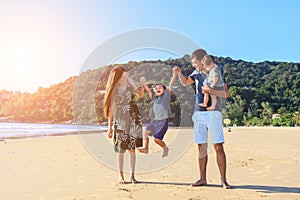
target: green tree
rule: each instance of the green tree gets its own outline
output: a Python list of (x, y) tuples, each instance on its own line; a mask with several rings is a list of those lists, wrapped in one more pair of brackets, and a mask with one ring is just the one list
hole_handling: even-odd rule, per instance
[(242, 96), (236, 95), (238, 96), (233, 97), (233, 102), (229, 103), (227, 103), (226, 110), (226, 117), (230, 119), (233, 125), (234, 124), (239, 125), (243, 125), (243, 123), (244, 117), (243, 119), (244, 111), (243, 113), (245, 102), (241, 97)]
[(270, 125), (272, 122), (273, 108), (271, 107), (269, 102), (262, 102), (262, 104), (261, 105), (263, 109), (262, 110), (262, 114), (261, 112), (260, 117), (262, 121), (262, 125)]

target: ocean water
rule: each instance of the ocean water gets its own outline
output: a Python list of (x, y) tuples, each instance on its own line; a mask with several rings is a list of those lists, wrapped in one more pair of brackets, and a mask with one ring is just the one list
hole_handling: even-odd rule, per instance
[(22, 123), (10, 123), (0, 122), (0, 139), (20, 138), (35, 137), (40, 137), (56, 135), (60, 135), (73, 134), (85, 132), (98, 132), (96, 131), (102, 132), (104, 131), (108, 128), (104, 126), (88, 125), (77, 125), (55, 124), (44, 124)]

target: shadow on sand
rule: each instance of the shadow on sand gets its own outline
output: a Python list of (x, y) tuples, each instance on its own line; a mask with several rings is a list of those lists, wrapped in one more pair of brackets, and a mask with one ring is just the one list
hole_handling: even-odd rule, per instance
[(143, 181), (139, 181), (139, 184), (143, 184), (158, 185), (167, 185), (182, 186), (191, 186), (191, 183), (186, 183), (170, 182), (159, 182)]
[(293, 187), (275, 186), (271, 186), (253, 185), (237, 185), (232, 187), (234, 189), (239, 189), (256, 190), (257, 192), (268, 193), (291, 193), (300, 194), (300, 187)]
[[(268, 193), (291, 193), (300, 194), (300, 187), (292, 187), (276, 186), (272, 186), (254, 185), (231, 185), (231, 189), (237, 189), (256, 190), (257, 192)], [(164, 185), (185, 186), (187, 186), (191, 187), (191, 183), (170, 182), (157, 182), (143, 181), (138, 182), (141, 184), (145, 184)], [(198, 186), (201, 187), (221, 187), (221, 185), (213, 184), (209, 184), (205, 186)]]

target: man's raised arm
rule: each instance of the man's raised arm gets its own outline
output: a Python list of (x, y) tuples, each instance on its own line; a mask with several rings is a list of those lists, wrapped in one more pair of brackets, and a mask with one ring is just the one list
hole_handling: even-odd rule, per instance
[(189, 77), (185, 77), (182, 73), (180, 68), (177, 66), (173, 68), (173, 72), (174, 70), (176, 74), (177, 72), (180, 82), (183, 84), (181, 85), (187, 86), (192, 84), (193, 82), (194, 84), (194, 80), (193, 79)]

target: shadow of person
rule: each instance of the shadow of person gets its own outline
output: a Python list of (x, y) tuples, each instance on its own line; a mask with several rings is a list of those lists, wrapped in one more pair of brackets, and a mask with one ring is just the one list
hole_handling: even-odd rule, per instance
[(257, 190), (257, 192), (268, 193), (292, 193), (299, 194), (300, 192), (300, 187), (294, 187), (276, 186), (271, 186), (253, 185), (237, 185), (232, 188), (239, 189), (244, 189), (253, 190)]

